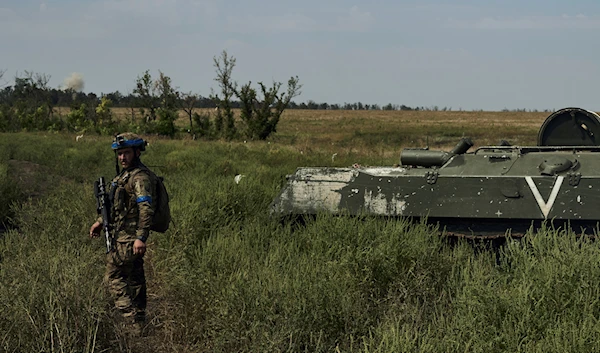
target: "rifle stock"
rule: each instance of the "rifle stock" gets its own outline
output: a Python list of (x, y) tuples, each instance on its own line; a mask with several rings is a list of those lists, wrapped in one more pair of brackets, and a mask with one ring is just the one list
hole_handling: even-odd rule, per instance
[(94, 192), (96, 197), (97, 205), (97, 212), (101, 215), (102, 219), (102, 224), (105, 236), (107, 253), (113, 250), (114, 246), (114, 238), (110, 231), (110, 208), (111, 208), (109, 195), (107, 191), (105, 182), (104, 177), (100, 177), (94, 184)]

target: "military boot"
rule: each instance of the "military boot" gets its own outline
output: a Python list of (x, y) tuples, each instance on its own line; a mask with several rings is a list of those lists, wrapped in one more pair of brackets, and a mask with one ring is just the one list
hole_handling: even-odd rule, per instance
[(140, 337), (143, 336), (146, 322), (145, 312), (138, 312), (135, 316), (133, 322), (133, 328), (132, 330), (135, 335)]
[(142, 337), (144, 333), (145, 324), (146, 323), (137, 321), (133, 323), (131, 327), (131, 335), (137, 337)]

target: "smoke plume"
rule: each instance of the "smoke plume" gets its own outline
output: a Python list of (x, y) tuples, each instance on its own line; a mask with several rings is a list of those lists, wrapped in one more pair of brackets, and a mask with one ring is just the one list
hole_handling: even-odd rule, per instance
[(62, 87), (64, 90), (69, 89), (71, 89), (77, 92), (81, 92), (84, 88), (84, 84), (83, 75), (75, 72), (71, 74), (71, 75), (64, 79)]

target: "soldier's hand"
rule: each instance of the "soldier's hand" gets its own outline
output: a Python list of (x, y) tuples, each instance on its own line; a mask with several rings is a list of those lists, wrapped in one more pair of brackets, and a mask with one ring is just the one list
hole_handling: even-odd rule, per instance
[(145, 254), (146, 250), (146, 244), (142, 241), (138, 239), (136, 239), (133, 245), (133, 251), (134, 255), (138, 255), (142, 256)]
[(98, 222), (96, 222), (91, 226), (89, 236), (91, 238), (99, 237), (100, 236), (100, 232), (102, 228), (102, 224)]

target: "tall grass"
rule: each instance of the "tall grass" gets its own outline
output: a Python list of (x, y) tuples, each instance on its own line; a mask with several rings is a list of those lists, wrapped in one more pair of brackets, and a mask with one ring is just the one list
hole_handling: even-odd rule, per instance
[[(599, 302), (600, 292), (600, 249), (597, 243), (560, 230), (543, 229), (497, 249), (475, 249), (467, 243), (448, 244), (433, 226), (395, 219), (334, 217), (323, 213), (301, 225), (269, 218), (268, 207), (287, 175), (301, 165), (349, 165), (365, 155), (339, 154), (333, 162), (330, 150), (303, 151), (277, 143), (241, 143), (153, 140), (142, 160), (166, 178), (175, 223), (167, 233), (151, 235), (146, 268), (149, 279), (149, 322), (146, 337), (134, 342), (124, 336), (101, 280), (104, 268), (103, 242), (86, 239), (87, 232), (95, 217), (92, 183), (98, 177), (114, 174), (109, 141), (93, 138), (78, 143), (69, 135), (15, 134), (0, 136), (0, 164), (10, 173), (18, 172), (18, 164), (8, 164), (8, 159), (26, 161), (39, 167), (35, 183), (49, 183), (36, 198), (20, 197), (20, 205), (13, 209), (14, 228), (0, 236), (0, 352), (101, 352), (140, 351), (171, 352), (552, 352), (588, 352), (600, 349)], [(244, 174), (238, 185), (233, 178)]]

